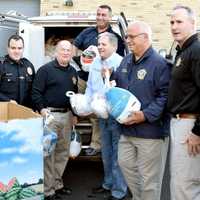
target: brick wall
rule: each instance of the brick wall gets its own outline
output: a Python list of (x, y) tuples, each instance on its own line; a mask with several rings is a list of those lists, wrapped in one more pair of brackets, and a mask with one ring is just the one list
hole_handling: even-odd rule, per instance
[(95, 12), (98, 5), (107, 4), (111, 6), (113, 10), (113, 14), (117, 14), (123, 11), (127, 17), (134, 19), (141, 20), (145, 21), (151, 25), (153, 32), (153, 45), (158, 49), (162, 48), (169, 49), (172, 39), (170, 34), (169, 19), (169, 15), (173, 7), (178, 3), (190, 6), (197, 12), (198, 10), (198, 21), (199, 25), (200, 11), (200, 0), (181, 0), (177, 1), (171, 0), (162, 0), (164, 1), (158, 0), (73, 0), (73, 6), (69, 7), (64, 5), (64, 0), (41, 0), (41, 15), (45, 15), (49, 11), (84, 11)]

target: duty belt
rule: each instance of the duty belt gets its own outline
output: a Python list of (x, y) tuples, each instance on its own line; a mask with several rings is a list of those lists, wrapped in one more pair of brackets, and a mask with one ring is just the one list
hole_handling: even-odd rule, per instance
[(181, 119), (181, 118), (186, 119), (196, 119), (199, 115), (199, 114), (185, 113), (181, 113), (179, 114), (172, 114), (173, 119), (174, 118)]

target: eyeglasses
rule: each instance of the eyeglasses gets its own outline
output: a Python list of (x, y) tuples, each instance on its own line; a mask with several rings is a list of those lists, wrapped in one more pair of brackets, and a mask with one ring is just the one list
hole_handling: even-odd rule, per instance
[(136, 35), (127, 35), (126, 34), (125, 39), (129, 39), (128, 38), (132, 40), (141, 35), (146, 34), (144, 33), (140, 33)]

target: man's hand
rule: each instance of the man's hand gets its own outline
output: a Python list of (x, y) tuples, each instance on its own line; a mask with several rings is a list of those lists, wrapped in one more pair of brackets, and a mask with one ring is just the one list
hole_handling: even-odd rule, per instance
[(130, 115), (124, 123), (126, 125), (138, 124), (144, 122), (145, 121), (145, 117), (143, 112), (141, 111), (135, 111), (137, 112), (133, 112), (132, 115)]
[(113, 71), (113, 68), (108, 68), (110, 67), (103, 66), (101, 72), (103, 78), (107, 78), (105, 77), (108, 76), (110, 77)]
[(49, 110), (47, 108), (43, 108), (40, 112), (40, 114), (44, 117), (48, 116), (46, 115), (49, 114)]
[(78, 117), (77, 116), (73, 116), (72, 119), (72, 125), (75, 126), (78, 122)]
[(200, 154), (200, 136), (198, 136), (194, 134), (191, 132), (187, 137), (185, 141), (182, 143), (187, 144), (188, 150), (188, 154), (191, 156), (197, 156), (195, 155)]

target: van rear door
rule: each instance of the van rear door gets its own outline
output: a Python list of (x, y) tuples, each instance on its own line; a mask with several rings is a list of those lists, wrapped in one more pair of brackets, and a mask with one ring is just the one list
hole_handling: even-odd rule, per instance
[(36, 72), (38, 68), (44, 64), (44, 56), (45, 52), (44, 47), (45, 42), (44, 39), (44, 28), (41, 26), (33, 24), (27, 22), (23, 22), (19, 24), (19, 35), (23, 37), (25, 45), (24, 52), (24, 57), (28, 58), (33, 64), (35, 68)]

